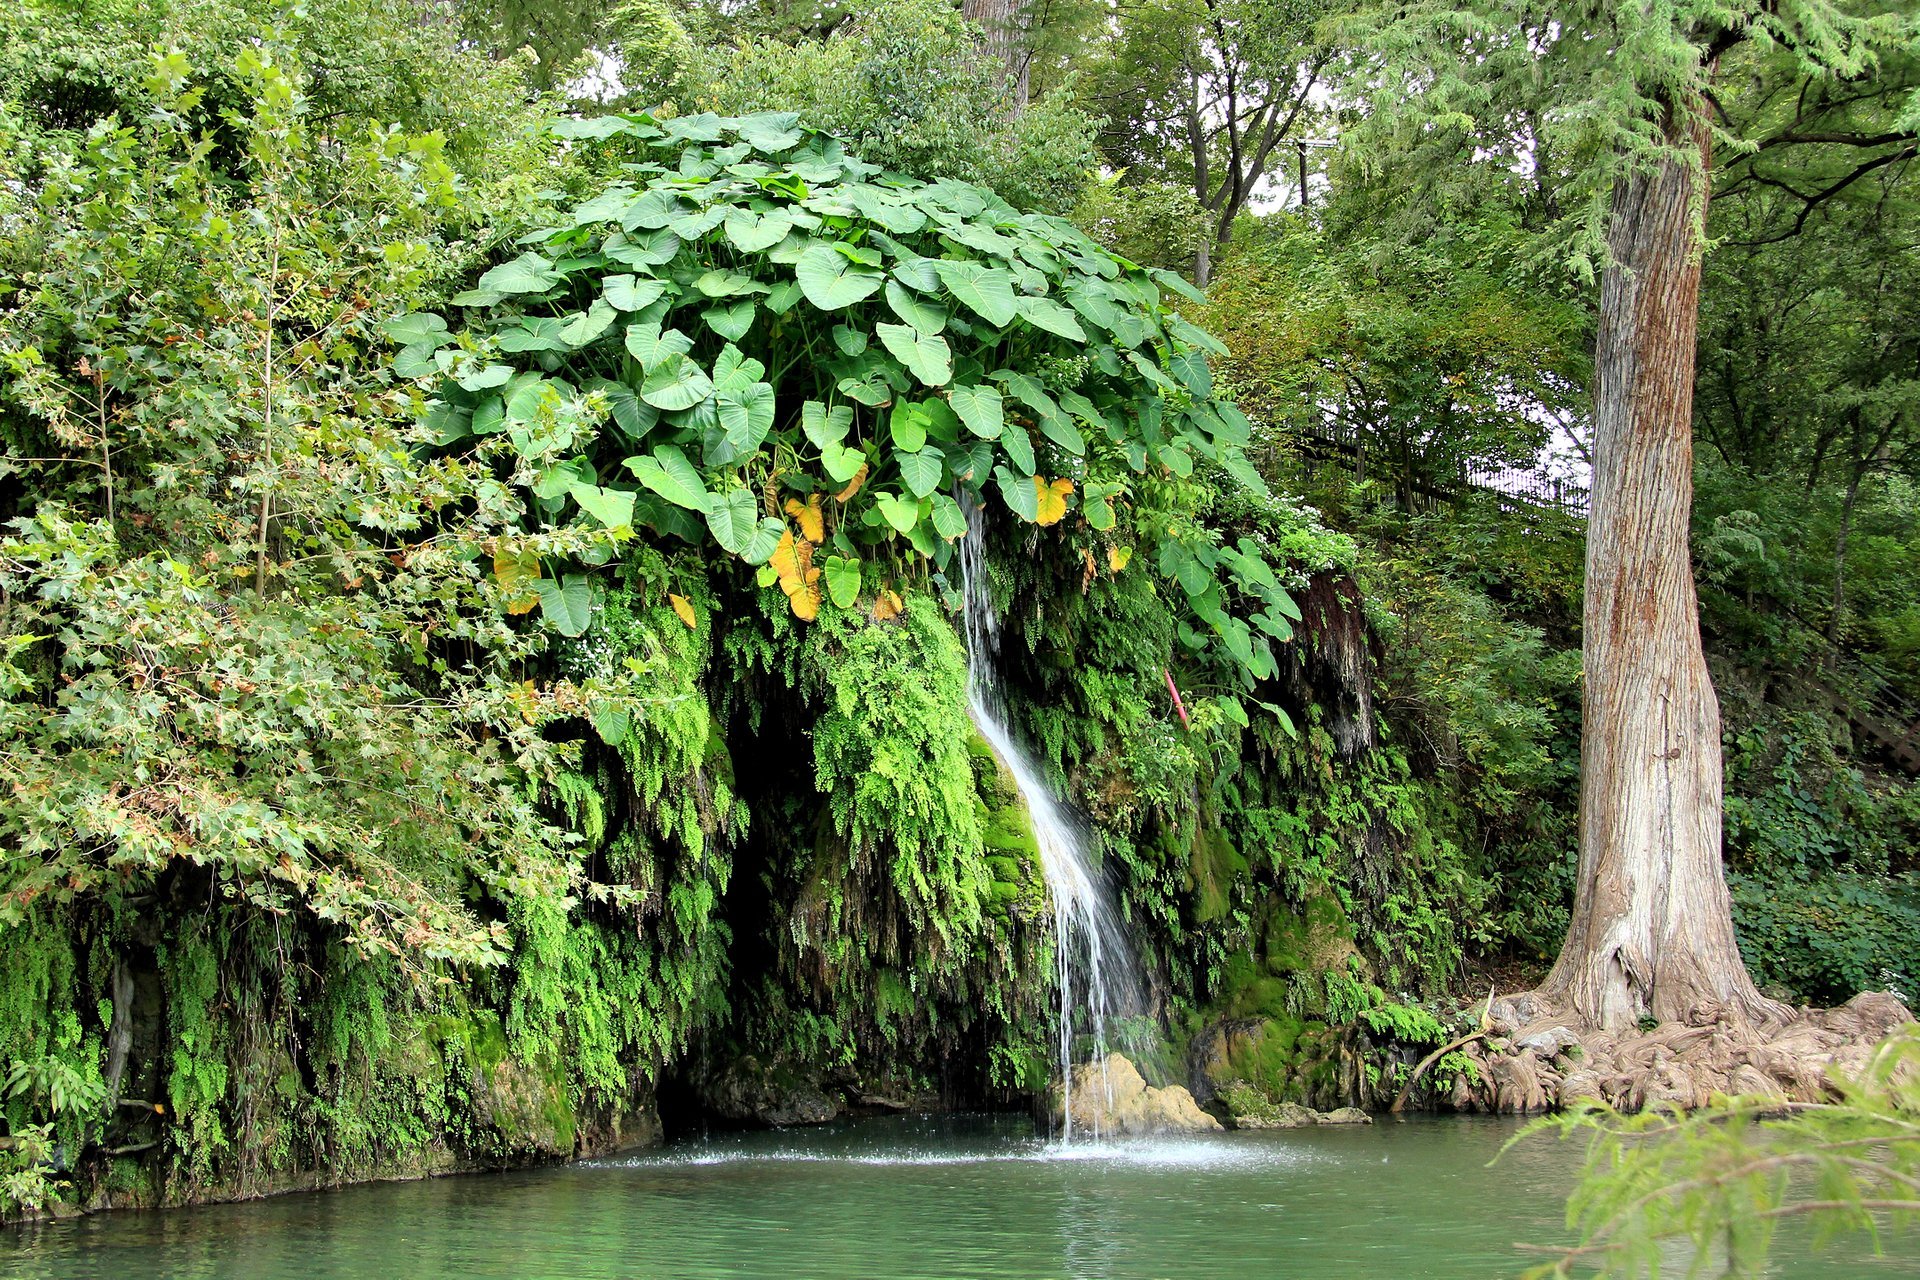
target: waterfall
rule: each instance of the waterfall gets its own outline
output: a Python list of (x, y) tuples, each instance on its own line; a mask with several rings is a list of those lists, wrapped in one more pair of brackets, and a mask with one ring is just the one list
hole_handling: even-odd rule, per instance
[(987, 583), (982, 510), (962, 497), (969, 527), (960, 548), (970, 717), (1012, 777), (1029, 816), (1051, 904), (1059, 994), (1057, 1050), (1063, 1090), (1064, 1141), (1072, 1141), (1073, 1045), (1080, 1026), (1091, 1036), (1093, 1060), (1105, 1071), (1109, 1026), (1116, 1016), (1141, 1012), (1144, 1004), (1133, 951), (1090, 857), (1086, 832), (1053, 795), (1034, 762), (1013, 735), (996, 667), (998, 630)]

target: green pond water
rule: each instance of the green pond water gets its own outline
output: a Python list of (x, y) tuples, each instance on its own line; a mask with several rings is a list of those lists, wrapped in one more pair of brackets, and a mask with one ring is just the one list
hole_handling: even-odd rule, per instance
[[(899, 1117), (813, 1130), (692, 1140), (629, 1157), (523, 1172), (374, 1186), (165, 1213), (104, 1214), (0, 1237), (0, 1275), (21, 1280), (612, 1280), (632, 1277), (1121, 1278), (1429, 1277), (1441, 1280), (1513, 1276), (1528, 1263), (1513, 1242), (1562, 1240), (1561, 1205), (1579, 1164), (1579, 1147), (1535, 1137), (1487, 1167), (1517, 1125), (1489, 1119), (1427, 1118), (1362, 1126), (1245, 1134), (1058, 1150), (1013, 1117)], [(1883, 1259), (1852, 1248), (1812, 1260), (1788, 1246), (1772, 1274), (1784, 1277), (1920, 1276), (1920, 1258), (1911, 1239), (1889, 1241)]]

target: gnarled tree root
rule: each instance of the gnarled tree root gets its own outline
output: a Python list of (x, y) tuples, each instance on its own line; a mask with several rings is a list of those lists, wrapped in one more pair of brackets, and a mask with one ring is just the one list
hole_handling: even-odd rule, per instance
[(1862, 1068), (1875, 1045), (1914, 1016), (1896, 996), (1883, 992), (1862, 994), (1837, 1009), (1800, 1009), (1784, 1019), (1756, 1024), (1735, 1011), (1708, 1001), (1682, 1020), (1665, 1022), (1644, 1031), (1611, 1034), (1568, 1019), (1534, 992), (1489, 1001), (1483, 1030), (1444, 1051), (1460, 1047), (1475, 1063), (1478, 1080), (1464, 1073), (1456, 1080), (1451, 1102), (1459, 1110), (1522, 1114), (1545, 1111), (1591, 1098), (1628, 1111), (1668, 1102), (1690, 1110), (1707, 1104), (1716, 1094), (1772, 1097), (1784, 1102), (1814, 1102), (1831, 1094), (1830, 1072), (1853, 1073)]

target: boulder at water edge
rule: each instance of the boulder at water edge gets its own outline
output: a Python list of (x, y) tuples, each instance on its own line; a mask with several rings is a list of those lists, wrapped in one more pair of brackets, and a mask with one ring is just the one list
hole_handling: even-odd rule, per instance
[[(1223, 1124), (1200, 1109), (1189, 1091), (1183, 1086), (1150, 1087), (1133, 1063), (1120, 1053), (1110, 1054), (1105, 1060), (1073, 1067), (1071, 1094), (1072, 1128), (1078, 1133), (1120, 1137), (1137, 1137), (1173, 1133), (1220, 1132)], [(1052, 1117), (1057, 1129), (1063, 1121), (1061, 1093), (1057, 1088), (1052, 1095)]]

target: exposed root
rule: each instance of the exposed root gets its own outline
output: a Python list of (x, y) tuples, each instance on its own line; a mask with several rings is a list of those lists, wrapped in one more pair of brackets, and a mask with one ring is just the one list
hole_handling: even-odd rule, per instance
[(1830, 1072), (1854, 1073), (1864, 1066), (1875, 1045), (1914, 1016), (1899, 999), (1888, 993), (1864, 993), (1837, 1009), (1798, 1009), (1785, 1019), (1754, 1023), (1735, 1010), (1709, 1001), (1695, 1008), (1685, 1020), (1664, 1022), (1645, 1031), (1613, 1034), (1578, 1025), (1535, 992), (1491, 1000), (1483, 1020), (1485, 1034), (1459, 1047), (1475, 1062), (1478, 1080), (1465, 1073), (1456, 1081), (1451, 1102), (1456, 1109), (1502, 1113), (1535, 1113), (1591, 1099), (1631, 1111), (1666, 1102), (1690, 1109), (1706, 1105), (1715, 1095), (1745, 1095), (1794, 1102), (1814, 1102), (1831, 1094)]

